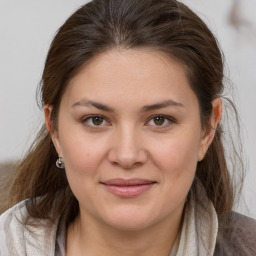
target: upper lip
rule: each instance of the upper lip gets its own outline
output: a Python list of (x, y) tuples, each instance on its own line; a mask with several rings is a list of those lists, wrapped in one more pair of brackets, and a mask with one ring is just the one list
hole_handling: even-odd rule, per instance
[(101, 182), (102, 184), (116, 186), (127, 186), (144, 185), (156, 183), (156, 181), (146, 179), (136, 178), (128, 179), (118, 178), (114, 178), (116, 179), (111, 179)]

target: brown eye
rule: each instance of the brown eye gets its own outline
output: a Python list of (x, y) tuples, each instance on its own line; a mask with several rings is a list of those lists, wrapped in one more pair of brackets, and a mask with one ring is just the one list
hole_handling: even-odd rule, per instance
[(148, 126), (163, 128), (167, 128), (172, 126), (172, 125), (176, 123), (176, 121), (173, 117), (165, 115), (155, 115), (150, 118), (146, 124)]
[(154, 122), (155, 125), (160, 126), (164, 124), (165, 122), (165, 117), (161, 116), (157, 116), (153, 118)]
[(100, 127), (105, 126), (109, 124), (103, 116), (97, 115), (93, 115), (85, 117), (82, 121), (83, 124), (89, 127)]
[(93, 118), (92, 116), (92, 121), (93, 125), (98, 126), (102, 125), (104, 121), (104, 118), (99, 116), (94, 116)]

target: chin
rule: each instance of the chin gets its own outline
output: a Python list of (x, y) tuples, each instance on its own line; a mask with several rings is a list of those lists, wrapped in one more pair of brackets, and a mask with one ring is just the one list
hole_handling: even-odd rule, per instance
[(105, 220), (102, 220), (109, 226), (115, 229), (120, 230), (125, 230), (130, 231), (141, 230), (149, 227), (155, 223), (157, 218), (157, 217), (152, 216), (152, 211), (148, 213), (148, 212), (139, 211), (138, 209), (134, 210), (128, 210), (128, 209), (125, 211), (121, 211), (115, 212), (113, 209), (110, 214), (110, 216), (105, 216)]
[(135, 222), (133, 218), (128, 219), (130, 220), (125, 219), (121, 219), (113, 221), (107, 223), (110, 227), (116, 230), (125, 231), (137, 231), (145, 229), (151, 226), (152, 224), (152, 223), (146, 220), (136, 220)]

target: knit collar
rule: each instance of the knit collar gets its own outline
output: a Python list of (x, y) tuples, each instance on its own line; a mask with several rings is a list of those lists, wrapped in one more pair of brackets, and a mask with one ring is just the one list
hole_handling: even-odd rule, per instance
[(169, 256), (209, 256), (214, 255), (215, 246), (217, 237), (218, 227), (218, 218), (215, 210), (212, 203), (208, 198), (206, 194), (205, 190), (199, 180), (197, 180), (194, 188), (191, 192), (191, 196), (190, 200), (186, 203), (185, 214), (182, 227), (180, 236), (177, 239)]

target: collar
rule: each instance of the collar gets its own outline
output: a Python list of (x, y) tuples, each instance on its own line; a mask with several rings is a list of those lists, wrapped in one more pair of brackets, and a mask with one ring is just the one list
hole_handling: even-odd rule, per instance
[(203, 186), (199, 180), (195, 180), (196, 184), (194, 184), (194, 187), (191, 192), (191, 196), (190, 200), (186, 204), (185, 214), (180, 239), (178, 248), (176, 251), (176, 255), (172, 250), (170, 256), (174, 255), (179, 256), (197, 256), (214, 255), (218, 229), (218, 217), (213, 205), (207, 196), (205, 190)]

